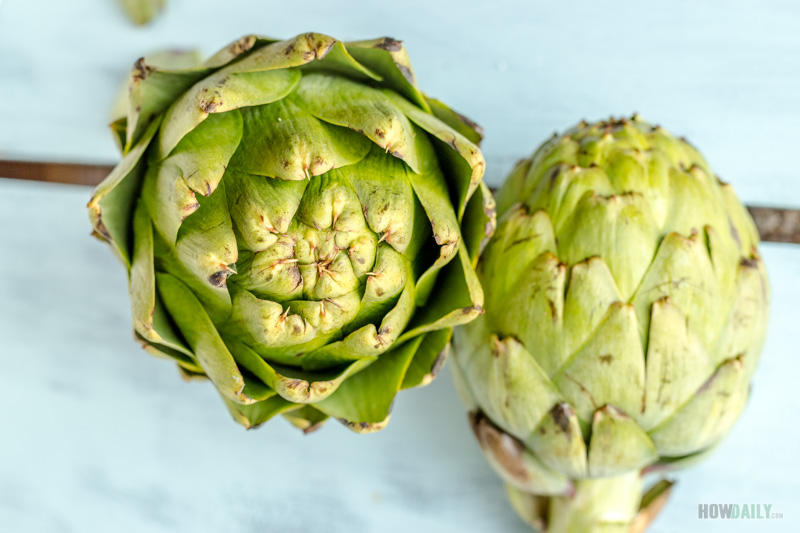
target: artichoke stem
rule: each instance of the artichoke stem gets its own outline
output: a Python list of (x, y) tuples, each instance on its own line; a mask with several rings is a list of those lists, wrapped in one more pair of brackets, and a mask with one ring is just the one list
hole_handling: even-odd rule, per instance
[(643, 480), (638, 470), (623, 475), (603, 478), (579, 480), (574, 481), (574, 493), (569, 496), (539, 496), (525, 493), (508, 486), (510, 501), (521, 517), (538, 531), (552, 533), (627, 533), (631, 531), (632, 524), (637, 515), (642, 496)]

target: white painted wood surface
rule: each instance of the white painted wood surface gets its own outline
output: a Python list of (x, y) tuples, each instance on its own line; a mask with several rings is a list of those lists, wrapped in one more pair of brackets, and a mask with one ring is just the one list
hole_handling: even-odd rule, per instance
[[(473, 442), (447, 371), (429, 388), (401, 393), (387, 430), (360, 437), (333, 423), (306, 437), (279, 420), (251, 433), (234, 424), (209, 384), (182, 382), (169, 363), (147, 356), (132, 339), (124, 274), (106, 247), (89, 238), (84, 208), (89, 189), (0, 180), (0, 532), (288, 532), (527, 531), (508, 506), (501, 486)], [(129, 26), (113, 0), (0, 0), (0, 158), (112, 162), (118, 157), (105, 126), (109, 108), (132, 61), (148, 51), (177, 46), (197, 46), (208, 52), (247, 32), (286, 36), (313, 29), (346, 39), (388, 35), (405, 40), (423, 88), (485, 125), (489, 183), (498, 184), (511, 164), (553, 131), (581, 119), (637, 111), (699, 145), (717, 171), (749, 202), (800, 207), (797, 136), (800, 119), (800, 5), (792, 1), (531, 2), (408, 1), (400, 3), (307, 0), (301, 3), (192, 0), (172, 0), (163, 17), (144, 30)], [(684, 475), (653, 531), (800, 531), (800, 444), (797, 329), (800, 318), (800, 246), (766, 244), (762, 249), (774, 289), (770, 333), (747, 410), (718, 453)], [(773, 521), (698, 521), (698, 503), (768, 503), (785, 518)]]
[(114, 162), (118, 156), (107, 129), (108, 111), (134, 60), (148, 52), (173, 47), (198, 48), (208, 53), (249, 32), (288, 37), (311, 29), (349, 40), (388, 35), (405, 41), (422, 88), (485, 126), (489, 183), (498, 185), (512, 164), (555, 130), (562, 130), (580, 120), (640, 112), (645, 118), (691, 140), (701, 148), (720, 176), (733, 183), (747, 202), (800, 207), (797, 136), (800, 113), (800, 7), (795, 0), (723, 0), (699, 2), (690, 0), (544, 2), (540, 0), (407, 0), (400, 2), (307, 0), (297, 3), (274, 0), (168, 0), (168, 8), (153, 25), (143, 29), (129, 24), (114, 0), (0, 0), (0, 158)]
[[(307, 437), (280, 419), (249, 433), (233, 422), (210, 383), (184, 383), (171, 362), (147, 355), (132, 339), (125, 274), (105, 245), (91, 238), (84, 207), (90, 192), (86, 187), (0, 180), (0, 531), (17, 533), (106, 532), (124, 533), (377, 532), (527, 532), (507, 503), (501, 483), (490, 470), (475, 443), (447, 370), (430, 387), (400, 393), (388, 428), (374, 435), (356, 435), (333, 421)], [(800, 299), (800, 246), (767, 244), (762, 247), (774, 289), (770, 333), (747, 409), (718, 453), (682, 476), (670, 502), (652, 530), (657, 533), (680, 531), (746, 532), (797, 531), (800, 524), (800, 470), (797, 379), (797, 303)], [(780, 521), (698, 521), (697, 504), (714, 503), (766, 503), (786, 516)]]

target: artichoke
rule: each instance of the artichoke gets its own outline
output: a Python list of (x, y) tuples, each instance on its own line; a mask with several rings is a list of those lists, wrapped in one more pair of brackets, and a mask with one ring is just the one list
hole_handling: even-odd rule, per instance
[(480, 246), (493, 227), (493, 200), (482, 180), (485, 160), (477, 146), (481, 136), (475, 124), (419, 92), (405, 49), (391, 38), (345, 43), (312, 32), (284, 42), (250, 35), (229, 45), (201, 65), (180, 70), (156, 69), (139, 59), (131, 74), (127, 116), (112, 125), (124, 157), (97, 190), (88, 205), (95, 234), (110, 243), (128, 270), (134, 333), (148, 351), (174, 359), (186, 377), (208, 377), (214, 384), (236, 420), (251, 428), (280, 413), (306, 432), (332, 416), (359, 433), (383, 428), (397, 390), (428, 383), (442, 365), (453, 326), (468, 322), (480, 314), (484, 298), (474, 268)]
[(165, 8), (166, 0), (121, 0), (122, 7), (131, 21), (138, 25), (144, 25), (148, 23), (160, 13)]
[(480, 257), (478, 272), (486, 294), (485, 315), (458, 329), (454, 337), (454, 372), (459, 390), (470, 409), (475, 435), (489, 460), (505, 482), (514, 507), (534, 528), (554, 532), (624, 531), (643, 527), (666, 499), (668, 484), (659, 483), (642, 498), (642, 473), (680, 467), (704, 456), (728, 433), (745, 404), (766, 331), (769, 295), (765, 269), (757, 251), (758, 235), (752, 220), (730, 186), (717, 179), (697, 149), (636, 117), (580, 125), (544, 143), (531, 158), (518, 163), (497, 195), (498, 229)]

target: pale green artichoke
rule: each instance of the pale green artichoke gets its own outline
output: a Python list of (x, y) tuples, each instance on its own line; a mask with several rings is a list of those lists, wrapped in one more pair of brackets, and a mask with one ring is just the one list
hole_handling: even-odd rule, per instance
[(472, 411), (473, 428), (486, 456), (507, 484), (514, 507), (536, 528), (553, 532), (625, 531), (643, 526), (663, 498), (664, 483), (642, 499), (641, 473), (682, 464), (710, 450), (731, 428), (747, 401), (750, 378), (756, 366), (767, 326), (768, 282), (757, 250), (758, 236), (754, 223), (728, 184), (719, 182), (701, 155), (688, 143), (636, 117), (581, 125), (544, 143), (530, 159), (519, 162), (498, 194), (498, 229), (479, 259), (478, 273), (486, 294), (485, 315), (457, 330), (454, 340), (454, 371), (460, 391)]
[(144, 25), (148, 23), (160, 13), (165, 8), (166, 0), (120, 0), (122, 6), (130, 20), (138, 25)]
[(484, 297), (473, 268), (480, 246), (493, 227), (493, 200), (482, 182), (484, 167), (476, 125), (419, 92), (408, 58), (399, 42), (388, 38), (346, 44), (320, 34), (306, 34), (283, 42), (250, 36), (230, 44), (200, 66), (176, 70), (156, 69), (139, 60), (131, 76), (127, 116), (113, 125), (125, 157), (95, 192), (88, 209), (97, 235), (110, 242), (128, 269), (135, 333), (148, 350), (174, 359), (187, 377), (206, 376), (213, 382), (236, 419), (251, 428), (280, 413), (307, 431), (332, 416), (360, 433), (382, 428), (397, 390), (429, 382), (440, 367), (454, 326), (470, 321), (481, 312)]

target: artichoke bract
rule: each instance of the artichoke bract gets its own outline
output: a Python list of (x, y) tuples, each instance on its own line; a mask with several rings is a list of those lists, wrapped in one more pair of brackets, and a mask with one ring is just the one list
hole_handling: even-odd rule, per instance
[(643, 527), (667, 497), (669, 484), (659, 483), (642, 498), (642, 474), (687, 465), (713, 448), (731, 428), (747, 401), (750, 381), (763, 344), (767, 323), (769, 291), (765, 270), (757, 250), (759, 240), (755, 225), (729, 185), (719, 181), (701, 155), (687, 142), (637, 117), (580, 125), (544, 143), (531, 158), (518, 163), (497, 195), (498, 229), (479, 258), (478, 273), (486, 291), (485, 314), (456, 331), (454, 341), (454, 372), (459, 390), (470, 409), (474, 432), (489, 461), (504, 479), (514, 507), (532, 526), (552, 532), (625, 531)]
[(484, 165), (477, 126), (419, 91), (406, 53), (399, 41), (387, 38), (346, 44), (324, 35), (310, 33), (285, 42), (252, 36), (234, 42), (197, 67), (165, 71), (138, 61), (131, 75), (127, 116), (113, 124), (124, 159), (96, 190), (88, 206), (96, 235), (110, 243), (128, 269), (134, 331), (148, 351), (174, 359), (186, 377), (207, 377), (213, 382), (236, 420), (252, 428), (280, 413), (306, 431), (333, 416), (360, 433), (384, 427), (397, 390), (428, 383), (442, 365), (453, 327), (480, 315), (484, 298), (474, 268), (481, 245), (493, 228), (493, 200), (482, 180)]
[(121, 0), (122, 7), (131, 21), (138, 25), (144, 25), (148, 23), (160, 13), (165, 8), (166, 0)]

